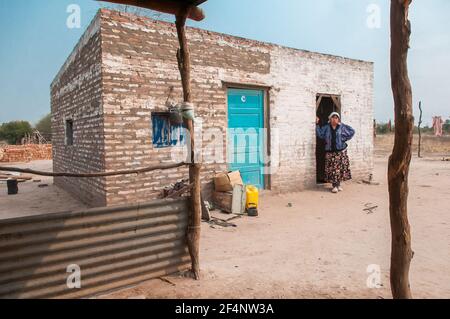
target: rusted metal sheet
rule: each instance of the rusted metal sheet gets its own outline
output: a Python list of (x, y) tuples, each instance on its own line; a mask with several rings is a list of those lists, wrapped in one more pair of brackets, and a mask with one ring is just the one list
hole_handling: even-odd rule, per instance
[[(131, 206), (122, 206), (18, 218), (0, 221), (0, 298), (73, 298), (86, 297), (183, 270), (188, 268), (190, 261), (186, 241), (186, 234), (188, 219), (188, 199), (164, 200)], [(80, 288), (72, 288), (76, 278), (72, 272), (74, 266), (80, 269)]]

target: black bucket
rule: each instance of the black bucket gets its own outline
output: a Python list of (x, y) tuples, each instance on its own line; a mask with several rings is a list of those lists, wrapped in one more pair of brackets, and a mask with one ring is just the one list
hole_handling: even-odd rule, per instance
[(18, 194), (18, 181), (16, 180), (7, 180), (8, 195), (14, 195)]
[(247, 211), (248, 216), (251, 217), (257, 217), (259, 216), (258, 211), (258, 209), (256, 208), (248, 208)]

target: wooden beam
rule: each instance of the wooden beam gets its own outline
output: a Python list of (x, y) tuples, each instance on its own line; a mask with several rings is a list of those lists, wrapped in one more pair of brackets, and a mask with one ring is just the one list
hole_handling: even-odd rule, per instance
[(323, 98), (323, 95), (319, 95), (316, 102), (316, 111), (319, 109), (321, 102)]
[(11, 172), (26, 173), (40, 176), (55, 177), (60, 177), (83, 178), (101, 177), (114, 176), (125, 175), (140, 174), (154, 171), (159, 170), (163, 170), (172, 169), (188, 165), (185, 163), (177, 163), (175, 164), (165, 164), (147, 167), (146, 168), (130, 170), (125, 170), (108, 172), (88, 173), (81, 173), (51, 172), (47, 172), (35, 170), (24, 168), (8, 167), (4, 167), (0, 166), (0, 171)]
[(340, 114), (341, 112), (340, 98), (339, 96), (331, 95), (331, 98), (333, 102), (335, 105), (335, 106), (339, 111)]
[[(190, 143), (188, 143), (189, 151), (188, 160), (190, 164), (189, 171), (190, 182), (193, 186), (191, 193), (191, 206), (187, 236), (189, 252), (191, 257), (192, 271), (193, 276), (196, 280), (200, 280), (199, 248), (201, 224), (201, 216), (202, 212), (201, 203), (201, 188), (200, 177), (201, 165), (196, 163), (195, 148), (195, 137), (194, 122), (189, 119), (184, 119), (185, 125), (189, 133)], [(191, 86), (191, 61), (185, 26), (186, 20), (192, 8), (187, 6), (184, 10), (179, 12), (176, 17), (176, 27), (180, 46), (177, 52), (178, 65), (182, 81), (184, 103), (192, 103)]]
[(392, 154), (389, 159), (388, 175), (391, 231), (392, 238), (391, 249), (391, 259), (390, 278), (392, 294), (394, 299), (408, 299), (412, 298), (409, 280), (410, 263), (413, 257), (413, 252), (411, 246), (411, 233), (407, 210), (409, 188), (408, 183), (409, 172), (412, 155), (411, 147), (413, 139), (413, 131), (414, 123), (412, 103), (412, 89), (408, 74), (407, 60), (411, 31), (411, 27), (408, 18), (408, 11), (412, 0), (391, 0), (391, 16), (390, 21), (391, 27), (391, 82), (395, 107), (395, 140)]
[[(160, 0), (96, 0), (98, 1), (115, 3), (116, 4), (128, 5), (135, 6), (160, 12), (170, 14), (179, 15), (183, 11), (186, 6), (186, 3), (199, 3), (204, 1), (182, 1)], [(192, 6), (189, 11), (187, 18), (197, 21), (201, 21), (206, 17), (202, 9), (195, 6)]]
[[(177, 53), (178, 66), (182, 80), (183, 94), (184, 102), (188, 103), (192, 103), (191, 90), (191, 62), (185, 27), (188, 18), (198, 21), (203, 20), (205, 16), (202, 10), (195, 5), (205, 2), (207, 0), (181, 0), (177, 1), (173, 0), (106, 0), (109, 2), (146, 8), (165, 13), (175, 14), (176, 18), (176, 26), (180, 47)], [(192, 273), (194, 278), (198, 280), (200, 277), (199, 254), (200, 231), (201, 225), (201, 188), (200, 177), (201, 165), (195, 161), (195, 137), (194, 124), (193, 120), (188, 119), (184, 119), (184, 123), (189, 133), (189, 139), (190, 143), (186, 143), (189, 149), (188, 159), (190, 184), (192, 184), (191, 195), (191, 205), (187, 235), (187, 241), (192, 263)]]

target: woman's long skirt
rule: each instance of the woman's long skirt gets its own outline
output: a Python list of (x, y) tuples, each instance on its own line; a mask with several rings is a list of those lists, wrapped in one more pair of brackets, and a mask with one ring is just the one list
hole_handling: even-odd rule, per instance
[(350, 167), (350, 163), (348, 155), (346, 150), (340, 152), (329, 152), (326, 154), (325, 169), (325, 178), (327, 182), (335, 185), (352, 179)]

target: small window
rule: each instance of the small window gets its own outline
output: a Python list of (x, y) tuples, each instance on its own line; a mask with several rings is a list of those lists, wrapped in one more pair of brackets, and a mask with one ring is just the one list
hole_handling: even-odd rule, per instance
[(169, 113), (152, 113), (152, 121), (153, 145), (158, 148), (161, 148), (175, 146), (180, 146), (185, 145), (185, 126), (182, 124), (175, 124), (171, 122)]
[(67, 119), (65, 123), (66, 141), (66, 145), (70, 146), (73, 145), (73, 120), (71, 119)]

